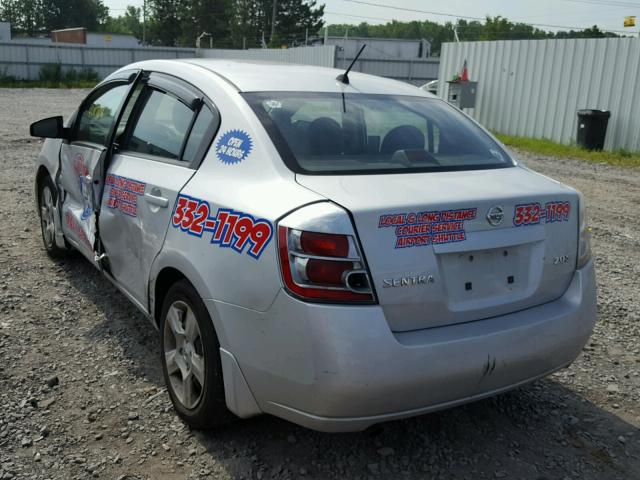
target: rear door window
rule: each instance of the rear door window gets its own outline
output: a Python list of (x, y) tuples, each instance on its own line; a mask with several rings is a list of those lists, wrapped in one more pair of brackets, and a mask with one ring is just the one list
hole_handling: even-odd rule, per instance
[(170, 94), (153, 89), (150, 90), (125, 148), (128, 151), (148, 155), (160, 157), (171, 160), (179, 160), (195, 112), (178, 98)]

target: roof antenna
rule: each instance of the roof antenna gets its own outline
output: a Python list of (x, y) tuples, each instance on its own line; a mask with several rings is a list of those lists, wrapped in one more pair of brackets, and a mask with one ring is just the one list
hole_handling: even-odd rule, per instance
[(352, 68), (366, 46), (364, 43), (349, 66), (345, 72), (337, 76), (336, 79), (337, 80), (346, 85), (349, 85), (349, 81), (348, 74)]

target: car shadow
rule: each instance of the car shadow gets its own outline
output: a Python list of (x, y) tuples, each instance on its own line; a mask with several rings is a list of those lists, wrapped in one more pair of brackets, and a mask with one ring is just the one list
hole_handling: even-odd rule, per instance
[(80, 254), (76, 252), (67, 258), (58, 262), (58, 266), (64, 270), (66, 279), (77, 292), (77, 296), (82, 296), (93, 304), (106, 320), (92, 326), (85, 335), (93, 342), (108, 339), (115, 339), (121, 348), (122, 354), (127, 360), (127, 370), (130, 375), (146, 378), (150, 382), (159, 387), (164, 385), (162, 370), (160, 366), (159, 355), (158, 333), (151, 323), (112, 283), (97, 270)]
[[(336, 434), (316, 432), (270, 416), (263, 416), (237, 422), (213, 432), (190, 432), (206, 458), (219, 465), (233, 478), (446, 478), (519, 478), (541, 480), (573, 478), (590, 479), (640, 479), (640, 435), (638, 429), (618, 416), (592, 403), (579, 393), (563, 385), (557, 378), (552, 377), (495, 397), (444, 411), (375, 426), (363, 432)], [(79, 255), (59, 264), (71, 285), (103, 314), (104, 320), (88, 330), (87, 335), (92, 342), (117, 341), (127, 362), (128, 374), (146, 380), (159, 389), (165, 387), (160, 365), (157, 333), (146, 318), (105, 278)], [(163, 405), (169, 405), (168, 396), (164, 393)]]

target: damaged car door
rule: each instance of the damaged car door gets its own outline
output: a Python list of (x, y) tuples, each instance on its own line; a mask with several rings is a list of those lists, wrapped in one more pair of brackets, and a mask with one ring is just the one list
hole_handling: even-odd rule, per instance
[(103, 189), (103, 166), (110, 149), (113, 127), (126, 100), (135, 77), (135, 73), (126, 78), (118, 79), (100, 86), (84, 101), (79, 110), (72, 130), (69, 142), (63, 142), (60, 151), (60, 164), (58, 184), (61, 188), (62, 198), (62, 227), (65, 236), (70, 243), (92, 262), (96, 262), (96, 236), (97, 232), (96, 215), (100, 202)]

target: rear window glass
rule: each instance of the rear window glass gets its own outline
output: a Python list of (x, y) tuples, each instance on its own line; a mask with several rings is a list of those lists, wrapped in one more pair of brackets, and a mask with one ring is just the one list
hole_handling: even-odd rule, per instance
[(508, 167), (514, 165), (505, 151), (480, 128), (454, 108), (439, 100), (420, 97), (354, 94), (283, 92), (244, 93), (245, 98), (259, 117), (286, 163), (296, 172), (313, 174), (397, 172), (443, 170), (464, 170)]

